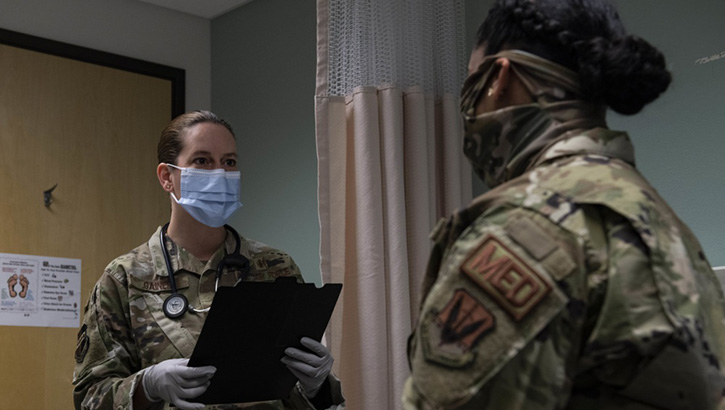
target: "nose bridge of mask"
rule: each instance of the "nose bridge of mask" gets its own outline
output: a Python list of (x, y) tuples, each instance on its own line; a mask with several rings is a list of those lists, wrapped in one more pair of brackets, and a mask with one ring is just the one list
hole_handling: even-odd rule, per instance
[(221, 169), (213, 170), (188, 170), (182, 171), (181, 185), (182, 197), (203, 193), (208, 194), (210, 198), (222, 194), (232, 193), (237, 190), (239, 182), (239, 172), (227, 172)]
[(240, 171), (225, 171), (221, 169), (210, 170), (178, 167), (178, 166), (167, 164), (173, 167), (181, 170), (181, 196), (180, 201), (187, 199), (199, 198), (203, 196), (205, 200), (212, 201), (224, 202), (235, 197), (239, 189)]

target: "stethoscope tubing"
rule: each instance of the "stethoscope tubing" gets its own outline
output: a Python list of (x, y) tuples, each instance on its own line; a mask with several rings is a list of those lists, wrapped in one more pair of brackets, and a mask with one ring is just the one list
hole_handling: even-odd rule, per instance
[[(196, 310), (190, 306), (185, 296), (177, 291), (175, 277), (166, 245), (165, 236), (169, 225), (168, 221), (160, 231), (159, 238), (168, 276), (172, 294), (165, 300), (163, 306), (164, 314), (170, 318), (178, 318), (191, 309), (198, 312), (208, 312), (209, 308)], [(240, 253), (240, 237), (237, 231), (229, 225), (224, 225), (225, 229), (233, 234), (235, 241), (235, 248), (233, 252), (224, 256), (217, 266), (215, 277), (215, 293), (217, 290), (219, 281), (222, 275), (224, 268), (228, 265), (241, 267), (243, 275), (246, 276), (249, 272), (249, 260)]]

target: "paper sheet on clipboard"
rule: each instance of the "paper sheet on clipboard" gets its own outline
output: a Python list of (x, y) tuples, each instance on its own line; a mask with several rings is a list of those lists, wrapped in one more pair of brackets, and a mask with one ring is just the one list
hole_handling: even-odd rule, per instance
[(192, 401), (207, 404), (238, 403), (272, 400), (287, 398), (298, 380), (280, 361), (287, 347), (302, 347), (299, 340), (304, 336), (320, 341), (341, 291), (342, 284), (327, 284), (318, 289), (314, 284), (298, 284), (295, 279), (284, 277), (272, 282), (241, 282), (236, 287), (219, 287), (188, 365), (191, 366), (214, 365), (217, 369), (206, 392)]

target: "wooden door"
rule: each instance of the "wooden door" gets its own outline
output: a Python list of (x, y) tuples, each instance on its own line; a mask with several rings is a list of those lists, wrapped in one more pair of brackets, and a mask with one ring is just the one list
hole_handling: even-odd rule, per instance
[[(82, 259), (82, 307), (86, 303), (89, 293), (109, 261), (143, 242), (168, 218), (169, 200), (160, 188), (155, 175), (157, 138), (171, 117), (171, 81), (7, 45), (0, 45), (0, 252)], [(77, 329), (10, 326), (0, 326), (0, 381), (6, 394), (0, 401), (0, 407), (10, 409), (73, 409), (71, 385)], [(52, 204), (47, 208), (43, 201), (43, 192), (57, 183)]]

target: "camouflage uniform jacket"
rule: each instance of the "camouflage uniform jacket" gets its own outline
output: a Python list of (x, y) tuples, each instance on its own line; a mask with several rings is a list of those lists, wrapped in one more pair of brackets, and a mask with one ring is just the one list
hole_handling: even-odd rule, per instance
[(405, 409), (585, 409), (589, 410), (724, 409), (725, 379), (722, 367), (725, 356), (724, 308), (722, 291), (695, 237), (635, 169), (633, 149), (626, 134), (598, 128), (559, 140), (534, 158), (525, 172), (474, 200), (471, 206), (442, 221), (431, 236), (435, 242), (424, 284), (424, 300), (408, 351), (412, 374), (406, 383), (403, 400)]
[[(171, 294), (167, 271), (159, 239), (160, 227), (146, 243), (126, 254), (117, 258), (108, 265), (92, 292), (85, 312), (83, 324), (79, 333), (73, 384), (76, 409), (132, 409), (132, 395), (143, 375), (143, 369), (167, 359), (190, 357), (206, 317), (205, 313), (187, 313), (177, 319), (169, 319), (163, 314), (162, 303)], [(227, 234), (226, 242), (205, 264), (167, 239), (166, 244), (175, 274), (177, 290), (186, 296), (192, 306), (198, 308), (209, 307), (214, 297), (216, 267), (225, 253), (234, 251), (235, 241), (233, 235)], [(240, 252), (250, 260), (250, 271), (247, 281), (268, 281), (283, 276), (292, 276), (303, 281), (298, 267), (289, 255), (260, 243), (240, 238)], [(288, 400), (208, 407), (228, 409), (315, 409), (299, 389), (295, 387)], [(233, 286), (239, 281), (240, 271), (226, 269), (219, 282), (219, 286)], [(329, 379), (334, 403), (343, 401), (339, 383), (331, 374)], [(168, 408), (162, 401), (156, 408)]]

